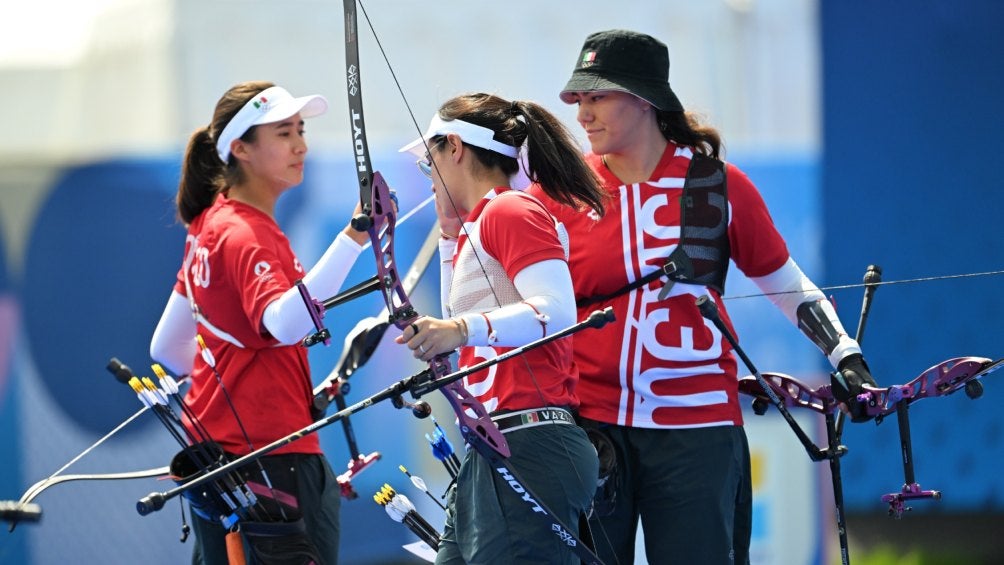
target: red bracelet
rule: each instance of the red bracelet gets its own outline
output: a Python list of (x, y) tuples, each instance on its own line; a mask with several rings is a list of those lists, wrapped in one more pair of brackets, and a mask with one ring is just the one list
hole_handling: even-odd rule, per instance
[(535, 316), (538, 321), (541, 325), (542, 329), (542, 338), (546, 336), (546, 329), (548, 317), (540, 313), (540, 312), (536, 307), (529, 303), (525, 301), (522, 302), (529, 307), (535, 312)]
[(491, 345), (496, 341), (497, 341), (497, 337), (494, 332), (491, 323), (486, 314), (482, 313), (481, 312), (481, 316), (485, 319), (487, 326), (487, 334), (488, 344)]

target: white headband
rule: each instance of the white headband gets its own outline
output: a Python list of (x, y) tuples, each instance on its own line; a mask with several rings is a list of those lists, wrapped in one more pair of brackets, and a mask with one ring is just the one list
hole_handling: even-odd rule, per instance
[(504, 144), (493, 139), (495, 132), (491, 129), (457, 119), (448, 121), (442, 119), (437, 112), (432, 119), (428, 128), (423, 136), (401, 148), (398, 152), (410, 152), (419, 157), (424, 157), (426, 144), (432, 138), (453, 133), (459, 135), (463, 142), (475, 146), (493, 151), (509, 157), (516, 158), (519, 152), (519, 148)]
[(264, 90), (256, 95), (243, 106), (224, 128), (217, 141), (216, 148), (219, 156), (223, 163), (227, 163), (230, 153), (232, 142), (242, 136), (253, 126), (281, 121), (299, 112), (304, 119), (322, 114), (327, 110), (327, 101), (322, 95), (313, 95), (295, 98), (282, 87), (274, 86)]

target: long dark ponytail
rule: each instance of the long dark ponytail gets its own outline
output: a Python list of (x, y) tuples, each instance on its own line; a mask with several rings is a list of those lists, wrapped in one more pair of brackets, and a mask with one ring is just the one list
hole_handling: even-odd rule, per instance
[[(597, 176), (584, 160), (581, 152), (573, 137), (558, 119), (540, 105), (529, 101), (509, 101), (491, 94), (479, 93), (458, 96), (446, 102), (438, 112), (444, 120), (458, 119), (494, 130), (496, 141), (515, 147), (527, 146), (527, 177), (538, 184), (547, 195), (556, 201), (574, 207), (587, 206), (602, 215), (604, 194)], [(497, 167), (510, 176), (519, 172), (519, 160), (487, 149), (470, 146), (479, 161), (484, 167)]]
[[(262, 81), (250, 81), (233, 86), (217, 101), (211, 125), (197, 129), (190, 138), (185, 153), (176, 201), (179, 220), (187, 226), (203, 211), (211, 205), (219, 192), (241, 180), (241, 172), (235, 159), (231, 158), (225, 165), (219, 158), (216, 148), (216, 141), (223, 129), (243, 106), (258, 93), (274, 85), (270, 82)], [(254, 139), (255, 128), (251, 127), (240, 139), (250, 141)]]
[(716, 159), (721, 159), (724, 149), (720, 134), (715, 128), (702, 124), (697, 115), (691, 112), (669, 111), (658, 110), (656, 114), (659, 128), (665, 138), (669, 141), (682, 145), (695, 148), (699, 152)]

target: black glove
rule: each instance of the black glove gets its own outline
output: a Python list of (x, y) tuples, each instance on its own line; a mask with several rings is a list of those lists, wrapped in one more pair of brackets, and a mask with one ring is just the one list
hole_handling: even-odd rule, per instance
[(864, 422), (873, 418), (866, 412), (866, 404), (859, 402), (855, 397), (862, 392), (862, 385), (877, 386), (861, 354), (854, 353), (840, 360), (837, 371), (831, 374), (831, 381), (832, 391), (836, 400), (846, 405), (850, 413), (852, 422)]

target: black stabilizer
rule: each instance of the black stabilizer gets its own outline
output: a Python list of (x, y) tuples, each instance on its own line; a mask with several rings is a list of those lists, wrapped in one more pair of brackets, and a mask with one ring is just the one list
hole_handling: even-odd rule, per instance
[(144, 516), (163, 508), (167, 498), (161, 493), (154, 492), (139, 500), (136, 505), (137, 510), (139, 514)]
[(735, 336), (724, 323), (719, 314), (717, 306), (707, 295), (702, 295), (696, 299), (695, 303), (703, 316), (715, 325), (732, 346), (734, 350), (754, 376), (759, 384), (794, 432), (803, 446), (812, 461), (820, 461), (827, 458), (826, 454), (816, 445), (812, 441), (801, 427), (795, 420), (783, 402), (756, 368), (740, 346)]
[(113, 374), (118, 381), (126, 385), (135, 375), (131, 369), (126, 365), (120, 362), (117, 358), (113, 357), (109, 362), (106, 368), (109, 372)]
[(413, 403), (406, 400), (402, 396), (398, 396), (391, 399), (393, 406), (398, 409), (406, 408), (410, 409), (415, 417), (421, 419), (427, 418), (432, 414), (432, 410), (431, 406), (428, 402), (420, 400)]
[(364, 232), (368, 231), (372, 224), (372, 219), (369, 215), (365, 214), (360, 214), (352, 218), (350, 223), (353, 229), (360, 232)]
[(594, 329), (603, 327), (607, 323), (615, 320), (615, 316), (612, 307), (608, 307), (602, 310), (595, 310), (589, 315), (585, 321), (585, 326)]
[(37, 522), (41, 520), (42, 514), (42, 510), (39, 505), (32, 503), (23, 503), (11, 501), (0, 501), (0, 521), (6, 521), (15, 524), (21, 522)]
[(703, 317), (712, 321), (717, 324), (721, 322), (717, 306), (707, 295), (702, 295), (696, 299), (696, 304)]
[(876, 265), (869, 265), (863, 278), (865, 286), (862, 305), (862, 309), (859, 318), (859, 323), (856, 332), (855, 339), (860, 344), (863, 339), (864, 331), (871, 305), (874, 293), (882, 279), (882, 270), (880, 266)]
[(416, 418), (423, 419), (429, 417), (432, 413), (432, 409), (428, 402), (423, 401), (419, 401), (412, 404), (411, 409), (413, 414)]
[(869, 265), (866, 270), (866, 273), (863, 280), (864, 284), (872, 285), (881, 282), (882, 270), (880, 266), (876, 265)]

